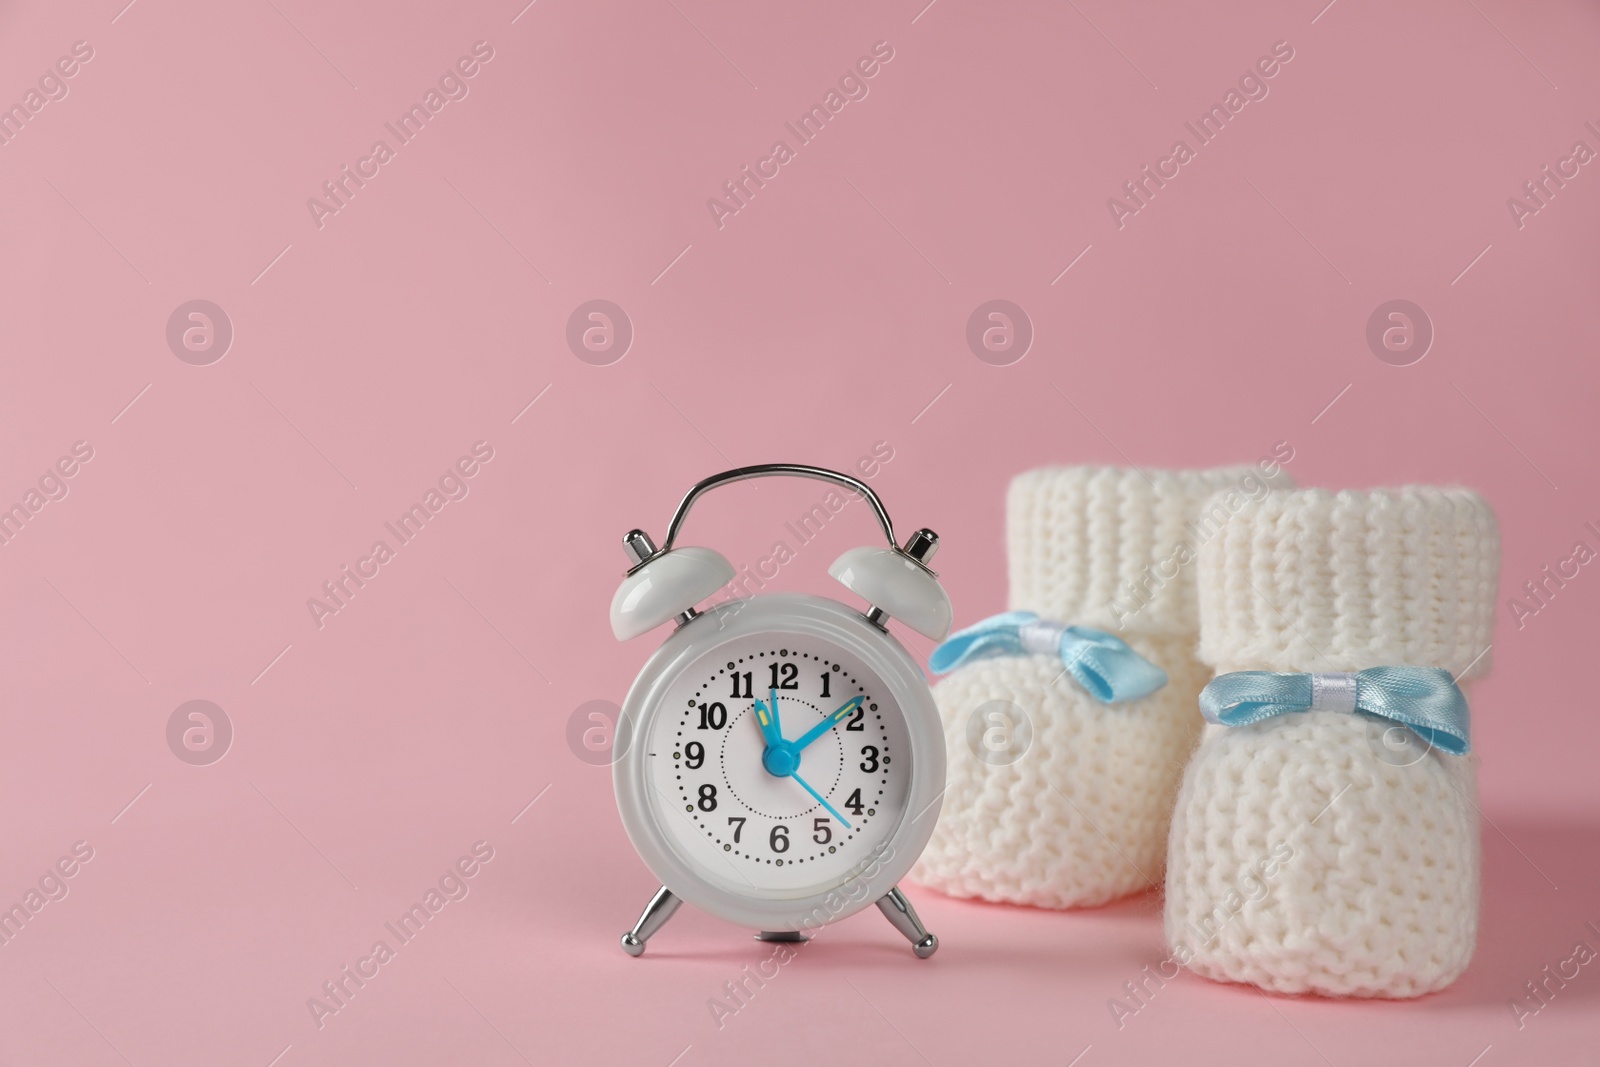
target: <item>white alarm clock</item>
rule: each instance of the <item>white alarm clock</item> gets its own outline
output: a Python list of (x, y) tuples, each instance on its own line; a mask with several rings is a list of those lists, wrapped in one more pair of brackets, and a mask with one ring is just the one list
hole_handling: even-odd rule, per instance
[[(677, 627), (645, 665), (627, 695), (617, 730), (628, 746), (613, 768), (620, 817), (631, 841), (662, 886), (621, 942), (635, 957), (684, 900), (725, 919), (754, 929), (762, 940), (801, 941), (805, 933), (876, 903), (924, 959), (938, 946), (896, 884), (915, 862), (934, 830), (944, 789), (946, 761), (942, 725), (923, 673), (884, 625), (889, 616), (936, 641), (946, 636), (952, 619), (949, 599), (926, 562), (938, 544), (936, 534), (918, 529), (901, 548), (880, 499), (860, 480), (816, 466), (772, 464), (734, 469), (703, 480), (685, 494), (658, 549), (640, 529), (623, 538), (631, 567), (611, 603), (614, 636), (625, 642), (675, 618)], [(853, 547), (828, 572), (868, 604), (864, 611), (827, 598), (794, 593), (760, 594), (698, 612), (695, 606), (732, 581), (736, 571), (723, 555), (706, 547), (673, 548), (680, 526), (699, 495), (730, 482), (769, 476), (804, 476), (843, 485), (870, 503), (887, 539), (886, 547)]]

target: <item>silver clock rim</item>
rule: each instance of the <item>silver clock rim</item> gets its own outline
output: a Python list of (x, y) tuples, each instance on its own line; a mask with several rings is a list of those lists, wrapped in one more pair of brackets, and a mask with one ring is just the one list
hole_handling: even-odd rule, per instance
[[(869, 622), (863, 614), (831, 599), (803, 593), (771, 593), (725, 604), (704, 612), (674, 632), (647, 661), (625, 698), (617, 733), (632, 739), (628, 749), (612, 768), (619, 813), (631, 843), (650, 870), (672, 893), (712, 914), (745, 926), (770, 931), (807, 929), (846, 918), (887, 894), (915, 863), (933, 833), (942, 800), (946, 767), (942, 722), (924, 676), (908, 652), (894, 638)], [(911, 770), (906, 810), (868, 865), (835, 884), (794, 897), (767, 897), (738, 894), (704, 876), (670, 844), (649, 800), (648, 738), (666, 691), (688, 666), (717, 643), (752, 634), (770, 632), (794, 633), (835, 642), (853, 651), (882, 679), (904, 715), (910, 740)]]

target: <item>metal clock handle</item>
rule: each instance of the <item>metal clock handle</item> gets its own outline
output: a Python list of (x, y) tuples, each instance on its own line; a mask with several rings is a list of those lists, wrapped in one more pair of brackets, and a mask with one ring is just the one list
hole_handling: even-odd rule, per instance
[(877, 495), (863, 481), (825, 468), (800, 464), (762, 464), (738, 468), (707, 477), (690, 489), (679, 505), (669, 525), (662, 551), (670, 550), (682, 525), (695, 501), (706, 492), (723, 485), (745, 480), (767, 477), (787, 476), (809, 478), (833, 483), (850, 489), (866, 498), (871, 505), (887, 539), (890, 549), (898, 549), (891, 519)]
[[(631, 562), (630, 574), (656, 557), (672, 549), (676, 538), (694, 502), (703, 494), (722, 485), (756, 478), (786, 476), (801, 477), (830, 482), (848, 488), (864, 497), (871, 505), (892, 550), (905, 552), (896, 544), (891, 520), (877, 495), (864, 483), (857, 479), (825, 468), (799, 464), (760, 464), (726, 471), (704, 479), (691, 488), (680, 503), (670, 522), (665, 543), (658, 549), (645, 531), (634, 529), (624, 537), (624, 547)], [(914, 535), (918, 551), (923, 552), (919, 537)], [(921, 561), (921, 554), (913, 557)]]

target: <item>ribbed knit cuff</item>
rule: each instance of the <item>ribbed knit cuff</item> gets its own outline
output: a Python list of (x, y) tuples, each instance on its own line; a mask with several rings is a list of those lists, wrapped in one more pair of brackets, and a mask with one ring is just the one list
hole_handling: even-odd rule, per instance
[(1221, 533), (1202, 547), (1199, 560), (1200, 658), (1218, 670), (1349, 671), (1384, 665), (1437, 666), (1467, 679), (1487, 674), (1499, 560), (1498, 532), (1492, 509), (1477, 493), (1461, 488), (1407, 487), (1366, 492), (1308, 489), (1273, 494), (1223, 519)]
[(1217, 534), (1217, 516), (1202, 517), (1201, 505), (1215, 494), (1227, 514), (1293, 485), (1281, 464), (1294, 454), (1283, 445), (1279, 453), (1254, 465), (1199, 471), (1164, 471), (1101, 467), (1045, 467), (1020, 474), (1011, 482), (1007, 505), (1010, 606), (1059, 621), (1110, 630), (1157, 635), (1193, 634), (1197, 631), (1196, 558), (1201, 545)]

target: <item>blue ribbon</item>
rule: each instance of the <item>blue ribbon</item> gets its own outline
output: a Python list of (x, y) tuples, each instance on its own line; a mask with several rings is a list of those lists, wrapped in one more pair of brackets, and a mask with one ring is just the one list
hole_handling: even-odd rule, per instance
[(1032, 612), (1016, 611), (993, 616), (950, 636), (935, 649), (929, 660), (932, 671), (943, 674), (972, 661), (997, 657), (1039, 654), (1056, 656), (1081, 687), (1100, 703), (1115, 703), (1143, 698), (1165, 686), (1168, 675), (1114, 635), (1087, 627), (1065, 625), (1041, 619)]
[(1470, 749), (1468, 703), (1449, 671), (1439, 668), (1388, 665), (1351, 673), (1316, 674), (1249, 671), (1220, 674), (1202, 690), (1198, 701), (1206, 721), (1227, 726), (1243, 726), (1292, 712), (1327, 710), (1361, 713), (1408, 727), (1430, 745), (1453, 755), (1465, 755)]

